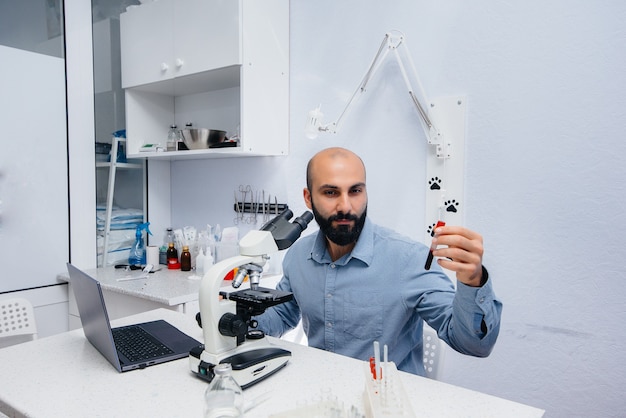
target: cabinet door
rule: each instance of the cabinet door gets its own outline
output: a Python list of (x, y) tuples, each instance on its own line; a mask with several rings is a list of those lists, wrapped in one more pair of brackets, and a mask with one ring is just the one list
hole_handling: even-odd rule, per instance
[(176, 76), (182, 76), (234, 65), (241, 63), (240, 44), (240, 1), (179, 0), (175, 2), (174, 10), (175, 22), (174, 41)]
[(173, 78), (175, 66), (173, 56), (174, 47), (173, 22), (173, 4), (171, 0), (161, 0), (144, 4), (120, 15), (122, 78), (122, 87), (125, 88), (142, 85)]

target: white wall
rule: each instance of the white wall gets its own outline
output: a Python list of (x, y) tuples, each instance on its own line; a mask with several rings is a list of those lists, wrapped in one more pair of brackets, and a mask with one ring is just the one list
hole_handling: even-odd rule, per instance
[(301, 196), (306, 161), (317, 150), (330, 145), (343, 145), (359, 152), (367, 164), (371, 217), (420, 240), (423, 235), (423, 200), (425, 185), (425, 142), (400, 78), (391, 66), (386, 66), (347, 121), (341, 134), (306, 141), (302, 132), (306, 113), (320, 103), (329, 122), (337, 117), (373, 57), (385, 31), (397, 28), (405, 33), (427, 94), (432, 97), (462, 94), (468, 97), (466, 152), (465, 225), (484, 234), (486, 253), (484, 259), (505, 309), (500, 338), (491, 358), (479, 359), (449, 354), (442, 380), (546, 409), (546, 417), (621, 416), (626, 407), (622, 394), (626, 381), (625, 359), (626, 286), (623, 264), (626, 242), (625, 143), (623, 130), (626, 120), (626, 4), (620, 1), (476, 2), (411, 0), (378, 2), (320, 0), (315, 2), (291, 2), (291, 150), (288, 158), (260, 158), (177, 162), (172, 164), (172, 218), (174, 226), (230, 222), (235, 215), (232, 210), (233, 192), (241, 183), (271, 191), (299, 212), (304, 209)]

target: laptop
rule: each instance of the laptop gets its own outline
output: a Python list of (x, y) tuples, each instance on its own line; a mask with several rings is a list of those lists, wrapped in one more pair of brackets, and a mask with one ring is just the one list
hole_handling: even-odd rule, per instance
[(97, 280), (69, 263), (67, 263), (70, 280), (75, 296), (85, 335), (88, 340), (119, 372), (124, 372), (187, 357), (191, 349), (201, 344), (164, 320), (159, 320), (111, 329), (100, 283)]

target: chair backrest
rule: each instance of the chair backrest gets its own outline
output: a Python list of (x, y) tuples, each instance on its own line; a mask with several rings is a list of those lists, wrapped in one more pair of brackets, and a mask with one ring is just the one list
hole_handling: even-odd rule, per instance
[(438, 379), (441, 373), (442, 366), (445, 350), (445, 343), (438, 338), (436, 331), (425, 324), (423, 335), (423, 357), (425, 373), (426, 377), (434, 379)]
[(0, 347), (4, 347), (27, 341), (33, 340), (37, 338), (37, 330), (33, 306), (27, 299), (21, 298), (12, 298), (8, 299), (0, 300)]

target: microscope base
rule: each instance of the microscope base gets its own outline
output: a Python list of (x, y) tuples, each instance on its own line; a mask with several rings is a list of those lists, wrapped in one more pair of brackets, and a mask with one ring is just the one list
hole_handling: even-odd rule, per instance
[[(234, 380), (244, 389), (245, 389), (273, 374), (285, 366), (291, 356), (289, 351), (275, 347), (265, 347), (243, 351), (230, 355), (230, 353), (225, 353), (225, 357), (220, 359), (219, 363), (230, 363), (232, 367)], [(201, 359), (204, 346), (199, 346), (190, 351), (189, 359), (191, 371), (195, 373), (198, 377), (209, 382), (213, 379), (214, 375), (213, 370), (214, 364), (209, 363)]]

